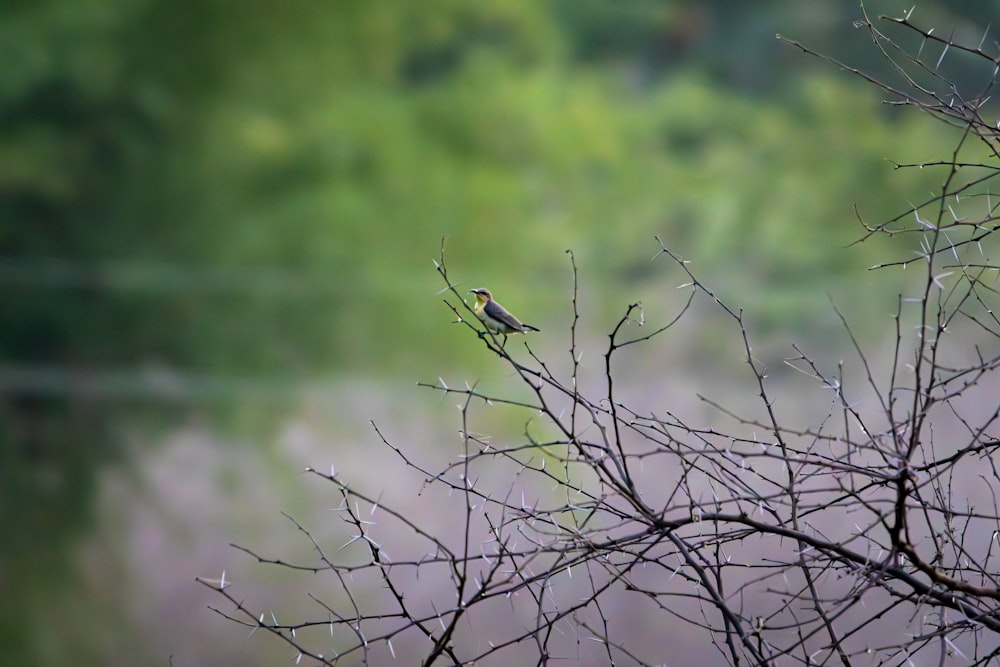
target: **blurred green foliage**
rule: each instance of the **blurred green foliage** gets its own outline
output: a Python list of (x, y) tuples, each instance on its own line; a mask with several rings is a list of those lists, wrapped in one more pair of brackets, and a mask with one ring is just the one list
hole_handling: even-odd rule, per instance
[[(442, 286), (431, 265), (442, 235), (449, 235), (449, 268), (464, 287), (489, 285), (527, 313), (559, 312), (568, 295), (569, 276), (563, 249), (573, 248), (582, 271), (600, 284), (598, 321), (605, 321), (636, 295), (673, 289), (648, 259), (655, 251), (654, 234), (698, 264), (701, 275), (754, 314), (762, 328), (823, 337), (824, 290), (850, 298), (871, 280), (858, 269), (880, 260), (883, 248), (873, 243), (842, 251), (859, 234), (852, 203), (872, 222), (897, 212), (909, 193), (935, 187), (930, 172), (895, 173), (886, 162), (943, 155), (948, 132), (918, 117), (890, 114), (858, 80), (817, 65), (773, 40), (776, 31), (847, 56), (860, 66), (878, 68), (877, 54), (851, 33), (854, 3), (763, 3), (537, 0), (484, 3), (455, 0), (275, 3), (262, 1), (177, 3), (164, 0), (21, 0), (0, 9), (0, 353), (0, 520), (7, 529), (0, 551), (0, 652), (19, 664), (36, 663), (31, 626), (71, 544), (85, 527), (99, 466), (119, 453), (122, 423), (175, 404), (143, 383), (144, 371), (281, 384), (351, 371), (415, 377), (474, 362), (475, 345), (463, 345), (436, 293)], [(985, 26), (975, 2), (924, 4), (935, 21)], [(75, 380), (118, 372), (136, 380), (111, 393)], [(567, 322), (531, 317), (533, 323), (556, 331)], [(875, 289), (898, 290), (892, 280), (880, 278)], [(970, 10), (971, 22), (952, 17)]]

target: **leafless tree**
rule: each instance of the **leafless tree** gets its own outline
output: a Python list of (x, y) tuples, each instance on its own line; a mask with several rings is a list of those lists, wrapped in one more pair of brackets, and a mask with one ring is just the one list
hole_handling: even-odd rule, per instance
[[(859, 213), (860, 242), (880, 235), (895, 238), (901, 255), (873, 268), (873, 276), (908, 265), (920, 275), (918, 291), (898, 298), (892, 353), (876, 360), (843, 325), (853, 344), (854, 361), (826, 369), (811, 351), (797, 346), (787, 363), (828, 400), (828, 408), (801, 427), (782, 411), (763, 364), (756, 358), (742, 312), (720, 299), (674, 250), (657, 239), (657, 258), (683, 277), (686, 298), (670, 321), (639, 330), (643, 307), (630, 303), (607, 338), (599, 383), (587, 380), (580, 361), (575, 260), (568, 258), (575, 282), (568, 362), (553, 363), (535, 353), (528, 339), (511, 346), (480, 329), (447, 271), (443, 244), (437, 269), (445, 283), (445, 303), (460, 324), (513, 373), (508, 396), (437, 383), (428, 387), (460, 401), (460, 456), (435, 469), (375, 430), (406, 468), (424, 477), (423, 493), (462, 527), (456, 534), (435, 533), (413, 507), (382, 505), (378, 491), (353, 487), (336, 474), (310, 470), (339, 498), (338, 517), (351, 530), (348, 549), (297, 523), (316, 559), (294, 564), (241, 548), (264, 564), (310, 572), (315, 615), (289, 623), (253, 607), (227, 582), (203, 580), (225, 600), (215, 610), (236, 623), (280, 637), (302, 661), (323, 664), (387, 664), (393, 655), (405, 664), (690, 664), (676, 638), (677, 630), (714, 652), (716, 662), (737, 665), (991, 664), (1000, 654), (1000, 517), (996, 494), (1000, 479), (991, 455), (1000, 447), (1000, 330), (995, 237), (999, 200), (989, 191), (1000, 172), (1000, 130), (985, 115), (1000, 66), (1000, 55), (918, 27), (908, 17), (870, 20), (866, 14), (860, 23), (891, 69), (885, 79), (835, 63), (883, 90), (890, 105), (914, 108), (954, 126), (957, 139), (952, 155), (935, 162), (897, 167), (940, 169), (941, 188), (886, 222), (871, 224)], [(625, 382), (615, 367), (622, 354), (644, 354), (700, 301), (728, 320), (757, 403), (747, 411), (710, 401), (720, 418), (707, 426), (672, 410), (629, 407), (620, 397)], [(476, 433), (477, 410), (486, 403), (524, 414), (524, 434), (515, 442)], [(970, 94), (942, 74), (941, 64), (954, 57), (969, 74), (983, 73), (981, 88)]]

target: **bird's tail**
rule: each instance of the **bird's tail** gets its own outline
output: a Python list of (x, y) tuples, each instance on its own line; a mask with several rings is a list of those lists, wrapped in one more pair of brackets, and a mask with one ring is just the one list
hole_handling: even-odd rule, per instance
[(523, 325), (522, 332), (533, 331), (537, 332), (541, 330), (537, 328), (529, 325)]

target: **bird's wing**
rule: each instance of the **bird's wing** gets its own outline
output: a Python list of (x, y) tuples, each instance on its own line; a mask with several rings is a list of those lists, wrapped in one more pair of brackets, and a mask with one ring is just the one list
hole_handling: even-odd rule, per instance
[(489, 301), (484, 308), (488, 316), (518, 331), (522, 330), (524, 325), (504, 308), (494, 301)]

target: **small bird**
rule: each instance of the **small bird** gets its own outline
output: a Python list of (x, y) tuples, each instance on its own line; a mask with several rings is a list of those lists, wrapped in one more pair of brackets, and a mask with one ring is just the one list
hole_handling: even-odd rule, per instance
[(537, 328), (524, 324), (493, 299), (491, 292), (485, 288), (477, 288), (469, 291), (477, 296), (474, 311), (479, 320), (484, 324), (487, 330), (494, 334), (500, 334), (507, 335), (513, 333), (524, 333), (530, 331), (540, 331)]

